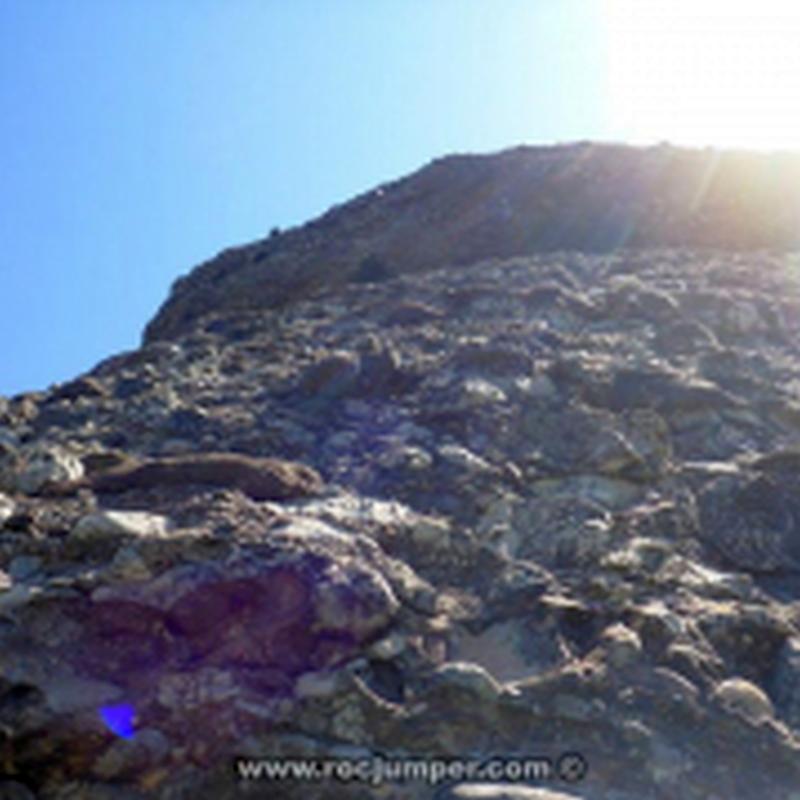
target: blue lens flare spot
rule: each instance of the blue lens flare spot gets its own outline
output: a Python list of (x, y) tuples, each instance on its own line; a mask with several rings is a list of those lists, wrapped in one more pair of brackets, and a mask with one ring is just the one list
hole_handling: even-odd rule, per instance
[(100, 708), (100, 717), (108, 728), (115, 734), (122, 738), (128, 739), (133, 737), (134, 733), (133, 721), (135, 713), (133, 705), (127, 704), (118, 704), (120, 705), (105, 706)]

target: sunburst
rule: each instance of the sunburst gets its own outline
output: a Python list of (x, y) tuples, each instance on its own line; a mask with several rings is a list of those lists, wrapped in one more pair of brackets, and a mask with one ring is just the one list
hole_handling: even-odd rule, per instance
[(800, 5), (794, 0), (748, 0), (738, 3), (722, 0), (605, 0), (604, 12), (609, 126), (618, 138), (636, 141), (669, 140), (676, 143), (771, 150), (800, 148)]

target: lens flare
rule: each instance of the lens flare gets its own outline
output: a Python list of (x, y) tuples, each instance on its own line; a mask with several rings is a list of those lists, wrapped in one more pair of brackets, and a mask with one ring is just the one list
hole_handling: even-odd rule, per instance
[(129, 704), (117, 704), (119, 705), (105, 706), (100, 708), (99, 714), (104, 723), (112, 733), (122, 738), (127, 739), (132, 738), (135, 732), (133, 723), (135, 714), (134, 707)]

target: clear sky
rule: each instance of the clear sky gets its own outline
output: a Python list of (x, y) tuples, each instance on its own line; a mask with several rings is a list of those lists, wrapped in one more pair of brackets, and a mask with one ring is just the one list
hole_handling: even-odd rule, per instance
[(76, 376), (112, 353), (137, 346), (143, 326), (166, 297), (172, 280), (226, 247), (262, 237), (273, 227), (299, 224), (362, 191), (451, 152), (491, 151), (519, 144), (591, 139), (787, 147), (800, 137), (800, 47), (800, 15), (793, 2), (618, 0), (0, 0), (0, 297), (0, 395), (38, 388)]

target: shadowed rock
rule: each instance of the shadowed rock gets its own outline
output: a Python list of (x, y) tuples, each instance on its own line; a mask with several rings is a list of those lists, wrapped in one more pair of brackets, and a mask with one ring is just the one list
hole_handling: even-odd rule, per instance
[(200, 485), (238, 489), (255, 500), (284, 500), (319, 494), (323, 487), (322, 479), (314, 469), (298, 463), (272, 458), (258, 458), (236, 453), (196, 453), (185, 455), (152, 459), (128, 464), (75, 481), (51, 485), (47, 490), (47, 494), (56, 495), (70, 494), (81, 488), (88, 488), (97, 493), (119, 493), (135, 489), (151, 489), (163, 486)]

